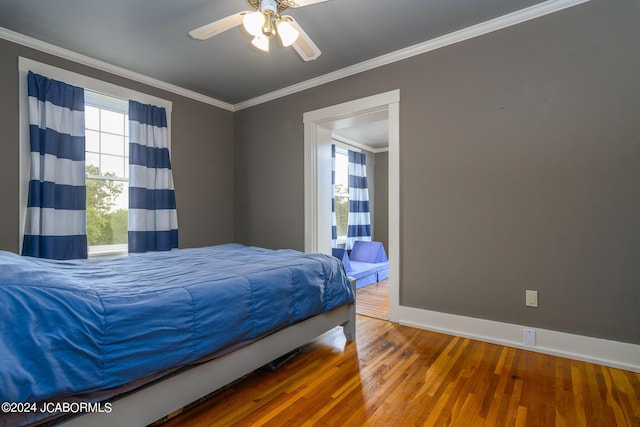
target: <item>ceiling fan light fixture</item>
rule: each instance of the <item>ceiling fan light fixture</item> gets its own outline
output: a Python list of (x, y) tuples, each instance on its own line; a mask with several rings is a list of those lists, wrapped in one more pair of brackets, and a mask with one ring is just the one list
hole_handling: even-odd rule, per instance
[(277, 26), (278, 33), (282, 42), (283, 46), (287, 47), (292, 45), (298, 39), (299, 33), (290, 23), (284, 20), (280, 20)]
[(259, 11), (249, 13), (245, 14), (243, 18), (243, 24), (246, 31), (250, 34), (257, 37), (262, 31), (262, 29), (265, 23), (265, 17), (263, 13)]
[(259, 35), (255, 36), (251, 43), (257, 48), (265, 52), (269, 52), (269, 38), (267, 37), (263, 34), (257, 34)]
[(283, 47), (292, 47), (304, 61), (314, 60), (320, 56), (321, 52), (309, 36), (293, 17), (289, 15), (280, 14), (288, 8), (296, 8), (324, 2), (331, 0), (246, 0), (254, 11), (242, 11), (190, 31), (189, 36), (194, 39), (204, 40), (233, 28), (243, 25), (246, 32), (254, 37), (251, 42), (255, 48), (265, 52), (269, 52), (270, 39), (279, 34)]
[(278, 18), (270, 10), (264, 11), (265, 21), (264, 25), (262, 28), (262, 34), (269, 38), (273, 37), (276, 33), (276, 27), (274, 21)]

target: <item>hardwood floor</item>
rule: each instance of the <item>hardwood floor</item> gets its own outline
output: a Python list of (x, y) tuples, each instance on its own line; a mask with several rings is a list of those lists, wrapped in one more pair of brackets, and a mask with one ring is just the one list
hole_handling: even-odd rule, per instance
[(386, 280), (362, 287), (356, 290), (356, 313), (362, 315), (384, 320), (388, 319), (389, 302), (388, 295), (389, 292), (388, 279)]
[(282, 426), (496, 426), (640, 426), (640, 374), (596, 365), (417, 329), (359, 315), (357, 319), (357, 343), (347, 343), (338, 327), (301, 348), (299, 355), (276, 371), (263, 368), (215, 395), (205, 402), (169, 421), (163, 426), (255, 426), (259, 425)]

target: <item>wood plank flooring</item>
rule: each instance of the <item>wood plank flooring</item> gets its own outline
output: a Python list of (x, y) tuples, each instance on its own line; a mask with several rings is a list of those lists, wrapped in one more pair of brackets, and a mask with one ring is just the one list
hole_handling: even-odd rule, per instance
[(386, 280), (362, 287), (356, 290), (356, 314), (363, 315), (384, 320), (388, 319), (389, 302), (388, 295), (389, 291), (388, 278)]
[(205, 402), (169, 421), (166, 426), (396, 426), (640, 426), (640, 374), (562, 358), (402, 326), (359, 314), (357, 318), (357, 343), (347, 343), (338, 327), (301, 348), (298, 356), (276, 371), (263, 368), (215, 395)]

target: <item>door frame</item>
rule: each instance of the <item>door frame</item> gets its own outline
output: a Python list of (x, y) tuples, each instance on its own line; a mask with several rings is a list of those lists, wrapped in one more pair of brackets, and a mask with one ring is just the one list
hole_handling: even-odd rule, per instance
[[(396, 322), (399, 317), (400, 261), (400, 170), (399, 115), (400, 89), (390, 91), (303, 113), (304, 129), (304, 177), (305, 213), (305, 252), (314, 252), (331, 253), (331, 229), (330, 206), (331, 194), (330, 181), (331, 162), (330, 151), (332, 127), (336, 121), (387, 110), (388, 115), (389, 167), (389, 213), (389, 320)], [(321, 215), (324, 210), (327, 214)]]

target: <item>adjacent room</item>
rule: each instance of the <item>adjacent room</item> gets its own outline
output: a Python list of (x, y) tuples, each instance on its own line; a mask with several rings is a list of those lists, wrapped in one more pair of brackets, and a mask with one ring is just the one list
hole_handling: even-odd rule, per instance
[(47, 2), (0, 0), (0, 199), (0, 426), (49, 425), (324, 425), (640, 425), (640, 79), (640, 3), (636, 0), (461, 0), (329, 0), (123, 1), (71, 0)]

